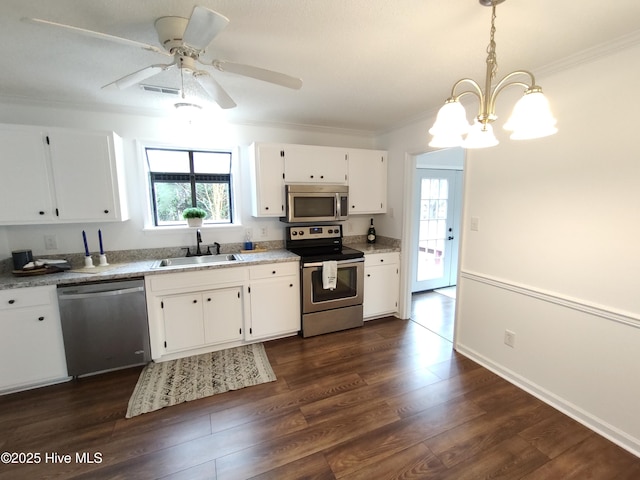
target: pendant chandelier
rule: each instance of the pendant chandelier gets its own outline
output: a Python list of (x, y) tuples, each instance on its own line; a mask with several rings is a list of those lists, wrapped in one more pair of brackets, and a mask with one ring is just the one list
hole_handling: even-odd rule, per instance
[[(457, 81), (452, 88), (451, 95), (439, 111), (435, 122), (429, 131), (433, 137), (428, 146), (441, 148), (461, 146), (465, 148), (482, 148), (494, 146), (498, 144), (491, 125), (497, 118), (495, 111), (496, 98), (506, 87), (515, 86), (525, 87), (524, 95), (515, 105), (510, 118), (504, 125), (505, 129), (511, 131), (510, 139), (532, 139), (551, 135), (557, 132), (556, 121), (550, 110), (548, 102), (540, 86), (536, 85), (534, 75), (525, 69), (511, 72), (500, 80), (492, 87), (497, 71), (496, 43), (494, 39), (495, 33), (496, 5), (506, 0), (479, 0), (483, 6), (491, 6), (492, 10), (490, 40), (487, 49), (485, 87), (484, 92), (476, 80), (465, 78)], [(477, 96), (479, 103), (479, 112), (471, 126), (468, 122), (465, 109), (459, 101), (461, 97), (469, 94)], [(458, 92), (463, 85), (469, 85), (470, 89)]]

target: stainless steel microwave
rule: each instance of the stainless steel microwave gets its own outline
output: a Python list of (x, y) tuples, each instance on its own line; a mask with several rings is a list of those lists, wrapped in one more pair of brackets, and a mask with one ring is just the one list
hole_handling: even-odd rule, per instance
[(305, 185), (291, 184), (285, 186), (286, 202), (286, 216), (281, 218), (282, 222), (294, 223), (336, 221), (346, 220), (348, 213), (348, 186), (340, 185)]

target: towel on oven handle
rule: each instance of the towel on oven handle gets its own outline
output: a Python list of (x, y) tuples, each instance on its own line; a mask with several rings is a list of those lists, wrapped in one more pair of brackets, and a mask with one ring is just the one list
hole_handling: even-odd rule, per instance
[(332, 290), (336, 288), (337, 282), (337, 261), (323, 261), (322, 264), (322, 271), (323, 289), (328, 289)]

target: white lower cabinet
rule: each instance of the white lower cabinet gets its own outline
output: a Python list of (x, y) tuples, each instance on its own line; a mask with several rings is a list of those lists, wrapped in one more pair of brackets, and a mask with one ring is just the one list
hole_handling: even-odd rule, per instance
[(242, 338), (243, 313), (242, 306), (241, 287), (232, 287), (200, 292), (162, 297), (161, 302), (164, 323), (165, 345), (166, 352), (174, 352), (234, 341)]
[(0, 291), (0, 328), (3, 332), (0, 336), (0, 391), (18, 390), (68, 379), (57, 296), (56, 286), (44, 286), (42, 287), (22, 288)]
[(250, 268), (250, 283), (249, 290), (251, 313), (251, 321), (246, 333), (246, 339), (258, 339), (296, 333), (301, 329), (299, 263), (288, 263), (261, 265)]
[(206, 344), (211, 345), (219, 344), (241, 340), (243, 331), (243, 318), (242, 287), (220, 289), (203, 293), (203, 297), (204, 339)]
[(150, 339), (152, 358), (158, 362), (250, 343), (263, 339), (295, 334), (300, 330), (299, 265), (298, 261), (266, 264), (153, 275), (145, 276)]
[(399, 252), (387, 252), (389, 253), (365, 254), (364, 304), (363, 302), (364, 319), (373, 318), (398, 312), (399, 290)]

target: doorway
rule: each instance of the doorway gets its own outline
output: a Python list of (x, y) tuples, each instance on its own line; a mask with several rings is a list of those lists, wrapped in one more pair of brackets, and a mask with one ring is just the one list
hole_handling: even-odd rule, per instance
[[(455, 286), (457, 279), (459, 234), (462, 203), (462, 171), (453, 169), (421, 168), (418, 163), (414, 176), (414, 230), (412, 245), (413, 258), (411, 290), (413, 293)], [(440, 153), (434, 152), (426, 156)]]

